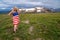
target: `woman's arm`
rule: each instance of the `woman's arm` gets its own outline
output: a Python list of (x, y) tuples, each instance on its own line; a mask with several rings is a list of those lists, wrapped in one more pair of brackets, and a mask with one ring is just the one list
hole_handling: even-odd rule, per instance
[(20, 14), (20, 10), (18, 8), (17, 10), (18, 14)]
[(11, 15), (12, 11), (11, 12), (7, 15)]
[(12, 11), (9, 13), (7, 14), (10, 15), (13, 13), (13, 8)]

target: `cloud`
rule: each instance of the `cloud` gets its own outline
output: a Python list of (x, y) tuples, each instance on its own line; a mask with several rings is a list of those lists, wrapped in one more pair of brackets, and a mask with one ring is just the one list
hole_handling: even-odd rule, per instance
[(8, 4), (22, 4), (29, 1), (26, 0), (4, 0), (6, 1), (2, 0), (3, 3)]
[(60, 7), (60, 0), (0, 0), (0, 7), (7, 7), (11, 5), (21, 4), (25, 4), (26, 5), (31, 4), (32, 6), (35, 5), (42, 5), (49, 6), (57, 8)]
[(43, 2), (45, 4), (43, 5), (50, 6), (53, 8), (60, 8), (60, 0), (49, 0), (51, 1), (47, 0), (49, 1)]
[[(22, 4), (29, 5), (27, 4), (34, 5), (43, 5), (43, 3), (41, 2), (32, 2), (28, 0), (29, 1), (25, 0), (21, 1), (23, 0), (4, 0), (6, 1), (2, 0), (1, 2), (3, 3), (1, 4), (10, 5)], [(0, 6), (1, 6), (1, 5), (0, 4)]]
[(11, 5), (1, 4), (0, 3), (0, 7), (7, 7)]
[(26, 4), (37, 5), (43, 5), (43, 3), (41, 2), (26, 2), (22, 4)]
[(5, 8), (9, 6), (11, 5), (4, 4), (4, 3), (0, 1), (0, 10), (1, 8)]
[(4, 9), (3, 10), (7, 8), (0, 8), (0, 9)]
[(51, 0), (28, 0), (31, 2), (46, 2)]
[(46, 6), (50, 6), (54, 8), (55, 7), (56, 8), (60, 7), (60, 0), (28, 0), (31, 2), (41, 2)]
[(42, 5), (44, 3), (40, 2), (31, 2), (27, 0), (22, 0), (24, 1), (20, 0), (4, 0), (6, 1), (3, 0), (1, 1), (5, 4), (10, 4), (8, 5), (13, 4), (27, 4), (38, 5)]

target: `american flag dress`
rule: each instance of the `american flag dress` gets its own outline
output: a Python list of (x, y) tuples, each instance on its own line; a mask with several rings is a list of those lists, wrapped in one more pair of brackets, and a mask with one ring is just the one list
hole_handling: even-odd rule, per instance
[(13, 16), (13, 24), (15, 25), (19, 24), (19, 16), (17, 15), (18, 16)]

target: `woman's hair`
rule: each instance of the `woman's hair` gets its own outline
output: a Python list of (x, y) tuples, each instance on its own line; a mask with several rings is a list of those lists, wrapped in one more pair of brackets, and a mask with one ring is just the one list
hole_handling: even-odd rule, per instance
[(16, 7), (14, 7), (13, 10), (17, 12), (18, 8)]

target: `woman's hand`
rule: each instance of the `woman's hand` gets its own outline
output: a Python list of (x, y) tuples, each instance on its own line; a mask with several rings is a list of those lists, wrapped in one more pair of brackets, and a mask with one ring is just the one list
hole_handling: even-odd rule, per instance
[(10, 15), (9, 13), (8, 15)]

